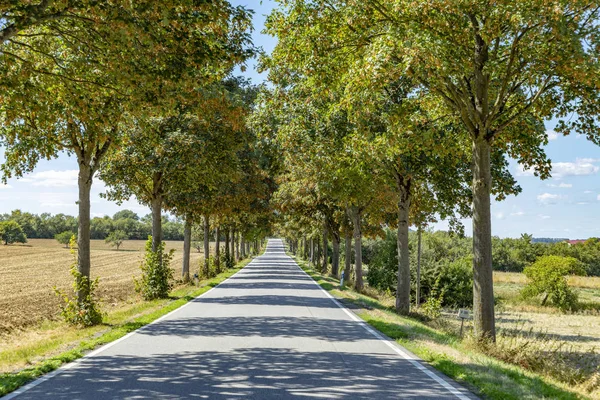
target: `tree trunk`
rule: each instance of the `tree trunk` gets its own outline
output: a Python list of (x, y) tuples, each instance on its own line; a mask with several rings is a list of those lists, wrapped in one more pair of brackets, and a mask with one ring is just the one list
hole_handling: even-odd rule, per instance
[(314, 264), (315, 268), (318, 267), (319, 262), (321, 258), (321, 246), (317, 239), (316, 245), (315, 262)]
[[(225, 259), (227, 260), (227, 264), (229, 261), (231, 256), (230, 251), (230, 237), (229, 232), (230, 234), (230, 229), (225, 229)], [(225, 265), (224, 268), (227, 268), (228, 266), (229, 265)]]
[(236, 262), (240, 260), (240, 243), (239, 236), (240, 236), (238, 232), (236, 232), (234, 237), (235, 237), (236, 258)]
[(422, 240), (422, 229), (419, 225), (418, 230), (418, 237), (417, 260), (416, 283), (416, 305), (417, 309), (420, 305), (421, 285), (421, 262)]
[(350, 280), (351, 272), (351, 266), (352, 244), (352, 234), (350, 231), (346, 231), (345, 236), (345, 262), (344, 275), (345, 281), (346, 281)]
[(204, 268), (205, 276), (208, 276), (209, 269), (210, 247), (209, 237), (210, 233), (210, 225), (209, 216), (205, 214), (204, 219)]
[(327, 273), (328, 267), (328, 229), (327, 224), (328, 223), (324, 222), (323, 227), (323, 256), (321, 270), (323, 274)]
[(410, 270), (409, 247), (409, 213), (411, 198), (410, 190), (411, 184), (410, 178), (406, 178), (399, 175), (397, 177), (397, 184), (399, 192), (398, 213), (397, 252), (398, 250), (398, 262), (396, 302), (396, 311), (401, 314), (408, 314), (410, 311)]
[(78, 271), (84, 279), (78, 283), (79, 290), (77, 292), (78, 302), (85, 302), (89, 294), (89, 290), (91, 263), (90, 238), (90, 195), (93, 178), (93, 172), (90, 166), (85, 164), (85, 162), (79, 162), (78, 189), (78, 212), (77, 263)]
[(229, 232), (230, 232), (230, 256), (232, 261), (235, 261), (235, 232), (233, 228), (231, 228)]
[(314, 262), (314, 255), (315, 253), (314, 242), (313, 238), (310, 238), (310, 253), (309, 258), (310, 264), (313, 264)]
[(191, 222), (186, 218), (184, 226), (184, 244), (183, 251), (182, 274), (182, 278), (185, 283), (189, 282), (190, 278), (189, 268), (190, 264), (191, 242), (192, 229)]
[(152, 251), (155, 252), (157, 251), (162, 240), (162, 217), (161, 213), (162, 207), (162, 195), (158, 195), (152, 199), (151, 205), (152, 211)]
[(339, 230), (335, 231), (335, 229), (332, 233), (332, 243), (333, 247), (332, 260), (332, 274), (334, 277), (338, 277), (339, 271), (340, 246), (340, 234)]
[(215, 226), (215, 239), (216, 243), (215, 252), (215, 258), (214, 262), (215, 266), (219, 267), (220, 265), (220, 243), (219, 226)]
[(491, 190), (491, 171), (490, 144), (484, 138), (476, 138), (473, 144), (473, 273), (474, 284), (473, 291), (473, 312), (475, 336), (480, 339), (486, 339), (495, 341), (495, 326), (492, 265), (491, 216), (490, 194)]
[(364, 287), (362, 267), (362, 246), (361, 217), (362, 211), (357, 207), (352, 207), (352, 213), (354, 229), (354, 237), (355, 259), (355, 280), (354, 285), (356, 290), (360, 292), (362, 291)]
[(240, 244), (241, 258), (243, 259), (247, 258), (246, 257), (245, 240), (243, 234), (240, 234)]

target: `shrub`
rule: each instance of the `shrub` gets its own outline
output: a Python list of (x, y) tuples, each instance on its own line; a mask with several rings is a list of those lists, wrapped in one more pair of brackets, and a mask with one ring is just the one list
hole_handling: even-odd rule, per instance
[(576, 309), (578, 303), (577, 298), (577, 293), (570, 289), (566, 277), (568, 275), (583, 275), (585, 271), (579, 261), (572, 257), (550, 256), (543, 256), (530, 266), (525, 268), (523, 272), (527, 277), (529, 281), (521, 293), (524, 298), (529, 298), (539, 296), (543, 296), (541, 304), (545, 305), (548, 300), (555, 306), (564, 311)]
[(473, 303), (473, 284), (472, 261), (472, 257), (464, 257), (453, 261), (439, 262), (434, 268), (427, 270), (424, 275), (422, 285), (427, 289), (429, 293), (439, 293), (443, 295), (443, 299), (442, 304), (447, 307), (457, 308), (464, 307), (471, 307)]
[(6, 245), (14, 243), (27, 243), (27, 238), (21, 226), (17, 222), (10, 220), (0, 222), (0, 237), (4, 243)]
[(166, 253), (164, 241), (160, 243), (156, 251), (152, 251), (152, 237), (149, 235), (145, 248), (145, 254), (144, 259), (140, 267), (142, 271), (142, 275), (139, 280), (134, 278), (135, 288), (136, 292), (140, 293), (145, 300), (151, 300), (161, 298), (167, 298), (172, 287), (171, 281), (173, 277), (173, 272), (170, 267), (170, 263), (173, 258), (174, 251), (173, 249)]
[[(69, 242), (74, 261), (70, 269), (70, 272), (74, 279), (73, 287), (74, 295), (73, 300), (63, 291), (54, 286), (54, 292), (63, 299), (64, 304), (60, 306), (62, 316), (67, 323), (83, 327), (96, 325), (102, 323), (103, 315), (97, 297), (96, 291), (99, 281), (99, 277), (90, 282), (88, 277), (83, 276), (77, 269), (76, 248), (77, 248), (75, 235), (72, 235)], [(88, 288), (88, 294), (81, 302), (76, 295), (80, 290)]]
[(69, 248), (69, 245), (72, 237), (74, 236), (76, 237), (74, 233), (70, 231), (65, 231), (60, 233), (59, 233), (54, 236), (55, 240), (56, 240), (61, 244), (65, 246), (65, 248)]

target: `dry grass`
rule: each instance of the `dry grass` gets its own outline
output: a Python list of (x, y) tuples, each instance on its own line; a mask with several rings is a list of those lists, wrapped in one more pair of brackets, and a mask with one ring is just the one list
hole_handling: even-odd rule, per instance
[[(493, 278), (494, 276), (494, 284), (505, 283), (512, 283), (521, 285), (525, 285), (527, 283), (527, 279), (525, 275), (521, 273), (510, 272), (506, 272), (494, 271)], [(568, 280), (570, 286), (578, 288), (600, 289), (600, 277), (574, 276), (570, 276)]]
[[(52, 290), (54, 286), (70, 290), (72, 279), (68, 271), (73, 261), (70, 251), (52, 239), (30, 239), (27, 245), (18, 245), (0, 246), (0, 321), (0, 335), (39, 324), (46, 320), (55, 320), (58, 316), (59, 300)], [(139, 275), (139, 265), (143, 258), (144, 240), (125, 241), (118, 252), (100, 240), (93, 240), (91, 246), (92, 277), (100, 277), (99, 291), (104, 307), (115, 307), (131, 298), (134, 294), (132, 277)], [(175, 255), (172, 266), (175, 271), (174, 277), (179, 277), (182, 260), (183, 242), (166, 241), (166, 249), (175, 249)], [(191, 271), (196, 270), (204, 255), (192, 249)]]

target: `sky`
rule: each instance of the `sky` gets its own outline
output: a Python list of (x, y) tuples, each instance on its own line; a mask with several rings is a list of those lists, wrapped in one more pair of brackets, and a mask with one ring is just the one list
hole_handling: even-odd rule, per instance
[[(565, 137), (554, 134), (554, 121), (549, 121), (546, 125), (550, 140), (545, 149), (553, 165), (552, 179), (542, 181), (529, 171), (523, 171), (516, 162), (511, 162), (510, 168), (523, 190), (518, 196), (511, 196), (502, 202), (492, 202), (492, 234), (502, 237), (518, 237), (523, 233), (529, 233), (536, 237), (551, 237), (576, 239), (600, 236), (600, 147), (577, 135)], [(0, 184), (0, 214), (16, 209), (36, 213), (48, 212), (53, 214), (60, 213), (77, 215), (77, 164), (74, 158), (64, 154), (53, 160), (40, 162), (34, 172), (20, 179), (10, 179), (7, 185)], [(244, 6), (254, 11), (254, 30), (252, 34), (254, 43), (268, 53), (273, 49), (276, 43), (275, 39), (261, 33), (265, 19), (276, 3), (271, 0), (233, 0), (231, 4)], [(99, 197), (105, 190), (104, 183), (95, 179), (92, 191), (92, 216), (112, 215), (123, 208), (131, 209), (140, 215), (149, 214), (149, 208), (132, 199), (119, 205)], [(255, 71), (255, 61), (251, 61), (244, 75), (258, 83), (264, 81), (266, 76)], [(471, 220), (463, 220), (466, 234), (471, 233)], [(446, 229), (448, 224), (441, 222), (435, 225), (433, 229)], [(0, 164), (5, 157), (0, 147)]]

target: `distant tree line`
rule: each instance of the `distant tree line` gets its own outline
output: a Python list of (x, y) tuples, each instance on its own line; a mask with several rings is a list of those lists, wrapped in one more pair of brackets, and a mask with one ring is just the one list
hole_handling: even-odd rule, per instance
[[(28, 238), (53, 239), (56, 235), (66, 232), (76, 233), (78, 221), (76, 217), (60, 213), (53, 215), (49, 213), (36, 214), (15, 210), (10, 213), (0, 214), (0, 221), (13, 221), (19, 224)], [(152, 219), (150, 214), (140, 218), (136, 213), (130, 210), (121, 210), (112, 216), (96, 217), (91, 219), (91, 239), (105, 240), (111, 233), (118, 231), (124, 232), (129, 240), (146, 240), (152, 231)], [(183, 240), (184, 232), (184, 223), (177, 219), (170, 219), (166, 216), (162, 216), (163, 230), (163, 236), (165, 240)]]
[[(415, 300), (417, 286), (421, 288), (419, 302), (423, 302), (431, 296), (443, 294), (443, 305), (447, 306), (464, 307), (472, 305), (471, 238), (449, 233), (444, 231), (431, 231), (423, 230), (422, 235), (422, 246), (420, 262), (417, 262), (418, 237), (416, 232), (409, 232), (409, 246), (413, 263), (420, 266), (420, 281), (417, 285), (417, 271), (413, 270), (411, 276), (412, 287), (411, 298)], [(494, 271), (521, 272), (538, 261), (542, 262), (550, 257), (556, 260), (557, 269), (563, 267), (570, 271), (572, 268), (568, 262), (577, 262), (578, 273), (590, 276), (600, 276), (600, 238), (590, 238), (584, 242), (571, 245), (565, 241), (557, 242), (535, 242), (531, 235), (524, 234), (519, 238), (505, 238), (493, 237), (493, 247), (492, 260)], [(379, 237), (365, 240), (363, 246), (363, 261), (368, 265), (367, 280), (371, 286), (394, 293), (397, 283), (397, 233), (388, 229), (383, 234), (383, 238)]]

